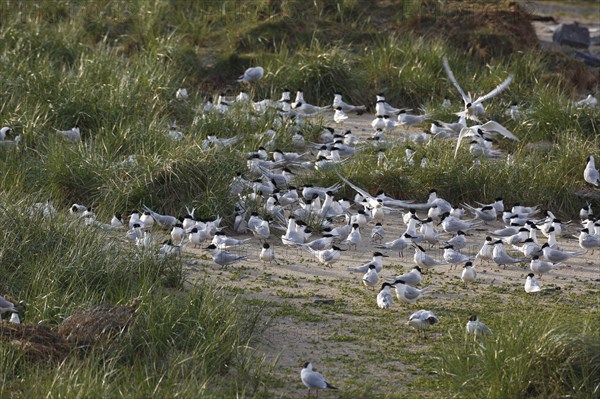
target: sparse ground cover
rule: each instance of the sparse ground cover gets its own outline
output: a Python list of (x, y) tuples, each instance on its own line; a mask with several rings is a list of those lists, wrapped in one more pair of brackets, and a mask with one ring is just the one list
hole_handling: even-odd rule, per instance
[[(58, 327), (72, 313), (101, 304), (138, 304), (136, 320), (114, 351), (77, 354), (62, 362), (31, 362), (16, 345), (2, 343), (3, 397), (137, 396), (150, 397), (298, 397), (306, 394), (298, 379), (302, 361), (308, 359), (333, 382), (340, 384), (341, 397), (552, 397), (568, 393), (580, 398), (597, 388), (598, 294), (598, 259), (590, 254), (541, 279), (544, 286), (562, 289), (547, 296), (526, 296), (522, 289), (525, 268), (514, 266), (502, 271), (483, 264), (480, 281), (468, 289), (446, 267), (428, 272), (424, 284), (433, 288), (415, 307), (396, 304), (388, 313), (375, 309), (375, 295), (344, 269), (369, 259), (373, 246), (365, 242), (330, 269), (315, 264), (307, 254), (277, 246), (279, 265), (262, 265), (256, 260), (259, 246), (254, 240), (246, 251), (249, 261), (221, 270), (202, 251), (186, 248), (182, 263), (143, 255), (118, 235), (88, 229), (62, 216), (49, 220), (30, 210), (33, 203), (51, 201), (63, 215), (73, 202), (94, 206), (99, 220), (146, 205), (169, 214), (182, 215), (185, 205), (195, 208), (198, 219), (224, 215), (224, 226), (232, 223), (235, 198), (230, 198), (228, 184), (238, 171), (246, 171), (244, 154), (266, 142), (254, 135), (276, 126), (278, 147), (292, 151), (292, 126), (277, 126), (274, 114), (259, 116), (240, 107), (225, 115), (201, 116), (205, 95), (237, 94), (236, 78), (248, 65), (262, 64), (268, 74), (249, 91), (254, 99), (278, 98), (283, 87), (303, 88), (309, 103), (329, 104), (334, 90), (343, 90), (346, 99), (371, 106), (376, 92), (383, 91), (395, 106), (424, 106), (439, 119), (453, 120), (453, 113), (441, 108), (442, 97), (449, 95), (458, 112), (460, 100), (444, 74), (441, 61), (447, 55), (464, 90), (482, 93), (512, 74), (516, 75), (510, 89), (487, 106), (488, 117), (498, 120), (522, 139), (519, 143), (499, 143), (513, 160), (482, 161), (477, 168), (464, 147), (454, 160), (447, 140), (416, 146), (415, 161), (431, 160), (425, 168), (411, 168), (404, 160), (405, 141), (387, 150), (387, 166), (376, 168), (377, 151), (366, 147), (338, 171), (372, 193), (381, 188), (390, 195), (424, 201), (428, 189), (434, 187), (451, 202), (489, 201), (501, 194), (509, 205), (517, 201), (553, 210), (565, 220), (574, 219), (587, 198), (599, 210), (598, 191), (585, 185), (581, 177), (587, 154), (599, 154), (598, 109), (577, 109), (571, 103), (596, 83), (593, 72), (559, 54), (536, 51), (532, 37), (514, 40), (532, 32), (520, 12), (507, 3), (464, 2), (464, 22), (484, 22), (460, 42), (459, 1), (442, 10), (435, 2), (327, 2), (197, 2), (107, 2), (80, 3), (58, 2), (2, 2), (0, 46), (0, 125), (12, 127), (9, 140), (21, 135), (20, 145), (0, 147), (0, 177), (3, 237), (0, 292), (25, 301), (24, 322)], [(409, 314), (421, 307), (435, 311), (441, 319), (422, 340), (404, 325)], [(496, 333), (483, 344), (464, 342), (465, 317), (474, 310)], [(234, 147), (205, 151), (200, 143), (208, 136), (241, 137)], [(327, 185), (340, 181), (332, 171), (300, 174), (297, 181)], [(370, 134), (371, 113), (343, 124), (363, 138)], [(384, 271), (397, 274), (413, 265), (408, 250), (405, 258), (389, 257)], [(442, 11), (452, 18), (447, 41), (432, 32)], [(81, 143), (66, 143), (54, 133), (78, 125), (82, 131)], [(329, 115), (303, 129), (308, 140), (316, 141), (322, 124), (331, 124)], [(513, 122), (505, 112), (511, 102), (522, 104), (522, 118)], [(570, 234), (579, 234), (574, 221), (561, 241), (569, 250), (577, 247)], [(390, 238), (402, 231), (396, 214), (385, 224)], [(166, 134), (175, 120), (185, 139), (172, 142)], [(175, 100), (176, 89), (187, 86), (191, 95), (186, 101)], [(483, 232), (474, 234), (471, 252), (483, 241)], [(527, 365), (509, 376), (510, 362)], [(555, 367), (545, 369), (532, 361), (538, 358)], [(332, 303), (314, 303), (313, 299), (333, 299)], [(388, 137), (398, 141), (400, 130)], [(535, 380), (552, 382), (541, 387)], [(340, 193), (354, 194), (347, 186)]]

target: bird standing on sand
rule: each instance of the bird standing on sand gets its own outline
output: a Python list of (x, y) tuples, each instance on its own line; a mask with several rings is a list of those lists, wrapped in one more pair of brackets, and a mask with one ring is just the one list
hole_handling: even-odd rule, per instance
[(328, 383), (325, 379), (320, 373), (313, 371), (312, 365), (310, 362), (306, 362), (303, 367), (301, 373), (301, 377), (302, 383), (309, 389), (308, 393), (309, 397), (312, 389), (315, 389), (318, 397), (318, 389), (332, 389), (336, 390), (337, 388)]
[(439, 320), (433, 312), (425, 310), (419, 310), (411, 315), (408, 320), (407, 325), (408, 325), (420, 331), (424, 331), (426, 329), (430, 326), (439, 322)]
[(526, 293), (530, 293), (539, 292), (541, 289), (537, 280), (535, 277), (534, 273), (529, 273), (527, 276), (526, 281), (524, 287), (524, 289)]
[(393, 302), (393, 298), (389, 290), (393, 285), (387, 282), (382, 284), (380, 291), (377, 296), (377, 304), (379, 308), (383, 309), (387, 309), (391, 306)]

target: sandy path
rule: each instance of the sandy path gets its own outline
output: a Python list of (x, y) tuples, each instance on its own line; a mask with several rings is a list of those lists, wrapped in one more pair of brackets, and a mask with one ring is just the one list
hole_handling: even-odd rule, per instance
[[(206, 260), (186, 266), (190, 282), (208, 279), (227, 289), (241, 294), (244, 298), (267, 301), (262, 348), (270, 362), (277, 362), (273, 372), (277, 383), (269, 389), (281, 397), (300, 397), (306, 393), (299, 377), (302, 361), (309, 360), (334, 383), (347, 387), (355, 381), (354, 389), (365, 383), (363, 376), (373, 373), (372, 392), (399, 390), (408, 382), (423, 374), (418, 356), (427, 356), (428, 345), (414, 340), (415, 333), (407, 329), (404, 323), (412, 312), (425, 307), (441, 314), (442, 320), (457, 319), (461, 313), (462, 302), (493, 292), (500, 303), (516, 292), (522, 292), (528, 268), (513, 265), (504, 269), (477, 261), (479, 283), (467, 290), (460, 280), (461, 270), (450, 270), (450, 266), (440, 266), (426, 272), (421, 286), (432, 286), (431, 291), (414, 305), (401, 304), (396, 299), (393, 308), (387, 313), (376, 308), (376, 291), (370, 291), (361, 283), (362, 273), (348, 273), (346, 267), (360, 265), (370, 260), (375, 249), (369, 238), (373, 223), (366, 228), (362, 230), (363, 240), (357, 249), (344, 252), (340, 260), (330, 268), (317, 264), (308, 253), (283, 246), (280, 239), (281, 233), (273, 230), (269, 242), (275, 248), (278, 264), (265, 265), (257, 259), (261, 246), (257, 239), (239, 251), (249, 257), (247, 261), (224, 268), (215, 265), (201, 249), (186, 248), (187, 254)], [(576, 293), (592, 289), (597, 291), (600, 277), (599, 252), (576, 258), (558, 271), (544, 276), (541, 280), (542, 287), (561, 287), (564, 293)], [(386, 258), (381, 276), (396, 275), (413, 267), (413, 251), (408, 249), (402, 258), (395, 252)], [(462, 252), (473, 256), (484, 242), (487, 231), (503, 227), (502, 223), (497, 222), (469, 234), (467, 247)], [(372, 115), (352, 116), (343, 128), (349, 128), (363, 137), (370, 135)], [(398, 238), (405, 228), (398, 213), (389, 213), (385, 219), (386, 242)], [(563, 237), (558, 238), (561, 249), (580, 250), (577, 240), (568, 236), (578, 235), (580, 227), (578, 221), (564, 227)], [(401, 346), (405, 356), (386, 354), (383, 365), (364, 360), (379, 358), (388, 340)], [(432, 340), (441, 339), (448, 326), (441, 323), (433, 329)], [(441, 245), (430, 250), (438, 260), (442, 255)], [(314, 299), (334, 299), (334, 304), (315, 304)], [(405, 362), (406, 352), (414, 354), (415, 358)], [(416, 202), (424, 202), (427, 198), (418, 198)], [(332, 393), (323, 397), (337, 397)], [(546, 240), (539, 234), (541, 243)], [(445, 239), (452, 237), (446, 233)]]

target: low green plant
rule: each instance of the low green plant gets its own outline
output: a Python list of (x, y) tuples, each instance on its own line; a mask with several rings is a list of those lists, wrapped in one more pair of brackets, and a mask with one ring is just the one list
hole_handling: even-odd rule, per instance
[(440, 362), (439, 371), (443, 388), (449, 390), (449, 397), (474, 398), (543, 398), (567, 396), (578, 398), (587, 398), (595, 396), (600, 389), (600, 338), (598, 334), (597, 318), (593, 314), (583, 315), (578, 313), (540, 310), (522, 314), (519, 320), (499, 321), (494, 328), (494, 335), (473, 340), (472, 336), (466, 337), (458, 333), (452, 336), (450, 342), (439, 354)]

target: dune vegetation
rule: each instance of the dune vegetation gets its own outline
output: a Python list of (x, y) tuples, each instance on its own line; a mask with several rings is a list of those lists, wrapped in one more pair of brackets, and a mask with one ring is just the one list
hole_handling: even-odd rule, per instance
[[(277, 129), (276, 145), (284, 151), (294, 149), (291, 124), (280, 124), (276, 112), (261, 114), (237, 104), (226, 114), (202, 114), (206, 98), (239, 93), (237, 78), (248, 66), (263, 65), (266, 76), (248, 89), (253, 99), (278, 98), (284, 88), (303, 89), (309, 103), (328, 105), (337, 90), (349, 101), (373, 106), (376, 92), (385, 92), (388, 103), (427, 110), (443, 121), (456, 117), (440, 105), (448, 95), (456, 105), (461, 101), (441, 66), (446, 55), (465, 91), (480, 93), (513, 73), (515, 80), (504, 95), (486, 104), (488, 116), (501, 122), (522, 140), (517, 143), (501, 143), (513, 156), (505, 161), (482, 159), (476, 167), (464, 146), (456, 159), (443, 141), (420, 146), (418, 157), (436, 161), (422, 168), (412, 168), (404, 160), (405, 143), (389, 149), (385, 168), (371, 168), (378, 158), (376, 149), (367, 149), (336, 170), (360, 186), (401, 198), (425, 198), (428, 190), (435, 186), (450, 202), (491, 201), (501, 194), (508, 204), (518, 201), (556, 210), (559, 215), (574, 218), (586, 200), (600, 210), (599, 190), (588, 187), (581, 177), (588, 154), (600, 155), (599, 108), (577, 108), (572, 103), (598, 87), (598, 79), (581, 64), (558, 53), (540, 51), (531, 36), (526, 13), (507, 2), (454, 2), (445, 10), (435, 1), (356, 1), (352, 0), (220, 1), (2, 1), (0, 17), (0, 125), (12, 128), (8, 139), (19, 137), (19, 144), (0, 146), (1, 294), (22, 302), (23, 323), (42, 324), (55, 331), (73, 313), (103, 304), (135, 306), (135, 319), (110, 346), (100, 343), (84, 348), (66, 343), (68, 351), (30, 350), (0, 337), (1, 398), (54, 397), (270, 397), (268, 368), (257, 346), (261, 330), (262, 306), (217, 288), (212, 282), (188, 286), (180, 261), (140, 251), (108, 231), (84, 228), (67, 214), (72, 203), (90, 205), (100, 220), (147, 206), (166, 214), (183, 215), (187, 204), (199, 219), (223, 216), (225, 226), (232, 225), (235, 201), (229, 194), (229, 182), (247, 168), (244, 154), (267, 142), (255, 134)], [(440, 351), (438, 382), (421, 381), (420, 392), (451, 392), (451, 397), (479, 397), (464, 387), (486, 382), (472, 379), (472, 372), (492, 374), (497, 345), (512, 348), (502, 361), (518, 362), (524, 348), (537, 352), (540, 363), (523, 365), (514, 379), (493, 375), (497, 397), (553, 397), (578, 383), (579, 392), (598, 392), (598, 322), (587, 318), (575, 334), (570, 332), (569, 318), (555, 326), (558, 309), (542, 313), (539, 332), (507, 326), (504, 338), (485, 347), (458, 339)], [(298, 178), (327, 186), (340, 181), (331, 169)], [(202, 140), (214, 135), (220, 138), (240, 137), (234, 146), (204, 150)], [(317, 120), (303, 128), (307, 140), (315, 139), (328, 121)], [(55, 132), (80, 128), (81, 141), (69, 142)], [(514, 101), (522, 106), (522, 118), (513, 121), (505, 112)], [(467, 36), (458, 34), (460, 14), (465, 25), (477, 22)], [(46, 216), (38, 205), (50, 203), (58, 210), (55, 216)], [(184, 138), (173, 141), (166, 134), (175, 123)], [(565, 367), (569, 376), (547, 368), (544, 359)], [(175, 99), (178, 88), (188, 88), (189, 99)], [(509, 381), (518, 381), (518, 392), (505, 390)], [(552, 381), (550, 386), (536, 385), (535, 379)], [(576, 319), (586, 312), (578, 308), (570, 317)], [(527, 345), (542, 336), (536, 347)], [(352, 391), (353, 398), (368, 393)]]

